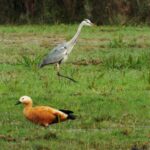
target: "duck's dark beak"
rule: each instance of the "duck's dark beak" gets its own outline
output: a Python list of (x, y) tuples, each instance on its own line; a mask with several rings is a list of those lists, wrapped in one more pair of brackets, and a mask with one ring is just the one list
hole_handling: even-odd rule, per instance
[(21, 104), (20, 100), (19, 102), (18, 100), (15, 105)]

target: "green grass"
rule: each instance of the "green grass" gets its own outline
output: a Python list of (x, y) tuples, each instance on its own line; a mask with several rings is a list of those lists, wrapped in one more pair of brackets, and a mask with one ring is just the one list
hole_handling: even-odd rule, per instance
[[(42, 69), (38, 69), (37, 66), (43, 56), (57, 44), (72, 37), (76, 31), (77, 25), (61, 25), (49, 26), (45, 25), (41, 26), (34, 25), (32, 26), (0, 26), (0, 146), (3, 150), (11, 148), (14, 150), (42, 150), (60, 149), (74, 150), (85, 149), (89, 150), (93, 149), (100, 150), (129, 150), (135, 146), (139, 150), (150, 149), (150, 56), (150, 31), (149, 27), (112, 27), (102, 26), (90, 28), (88, 27), (83, 28), (80, 38), (78, 42), (66, 63), (61, 66), (62, 73), (71, 76), (78, 81), (77, 85), (65, 79), (59, 80), (55, 71), (54, 66), (48, 66)], [(73, 110), (78, 117), (75, 121), (68, 121), (58, 124), (53, 125), (45, 129), (29, 122), (24, 118), (22, 112), (24, 106), (14, 106), (15, 102), (23, 95), (31, 96), (35, 105), (48, 105), (57, 108), (68, 109)]]

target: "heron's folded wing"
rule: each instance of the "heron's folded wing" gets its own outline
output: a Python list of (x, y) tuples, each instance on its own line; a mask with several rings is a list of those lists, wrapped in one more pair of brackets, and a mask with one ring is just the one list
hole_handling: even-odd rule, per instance
[(67, 51), (67, 47), (66, 43), (62, 43), (64, 44), (60, 44), (56, 47), (51, 50), (53, 51), (50, 51), (50, 52), (44, 59), (42, 63), (43, 65), (56, 63), (62, 60), (64, 57)]

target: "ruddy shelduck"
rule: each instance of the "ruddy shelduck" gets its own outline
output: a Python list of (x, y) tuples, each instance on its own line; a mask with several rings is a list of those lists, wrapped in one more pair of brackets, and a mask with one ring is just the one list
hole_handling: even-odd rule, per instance
[(28, 96), (22, 96), (16, 104), (17, 106), (17, 104), (21, 104), (21, 102), (24, 106), (23, 113), (26, 118), (30, 121), (32, 122), (46, 127), (50, 125), (51, 124), (61, 122), (69, 119), (74, 120), (75, 118), (75, 116), (72, 111), (69, 110), (65, 110), (61, 109), (60, 110), (47, 106), (40, 106), (32, 107), (32, 99)]

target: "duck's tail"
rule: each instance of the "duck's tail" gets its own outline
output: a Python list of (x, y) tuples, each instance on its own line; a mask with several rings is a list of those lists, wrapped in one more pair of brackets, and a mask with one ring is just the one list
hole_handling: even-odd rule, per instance
[(76, 115), (73, 114), (73, 111), (60, 109), (60, 111), (61, 111), (68, 115), (67, 119), (74, 120), (76, 119)]
[(72, 112), (70, 115), (69, 113), (67, 119), (74, 120), (76, 119), (76, 117)]

